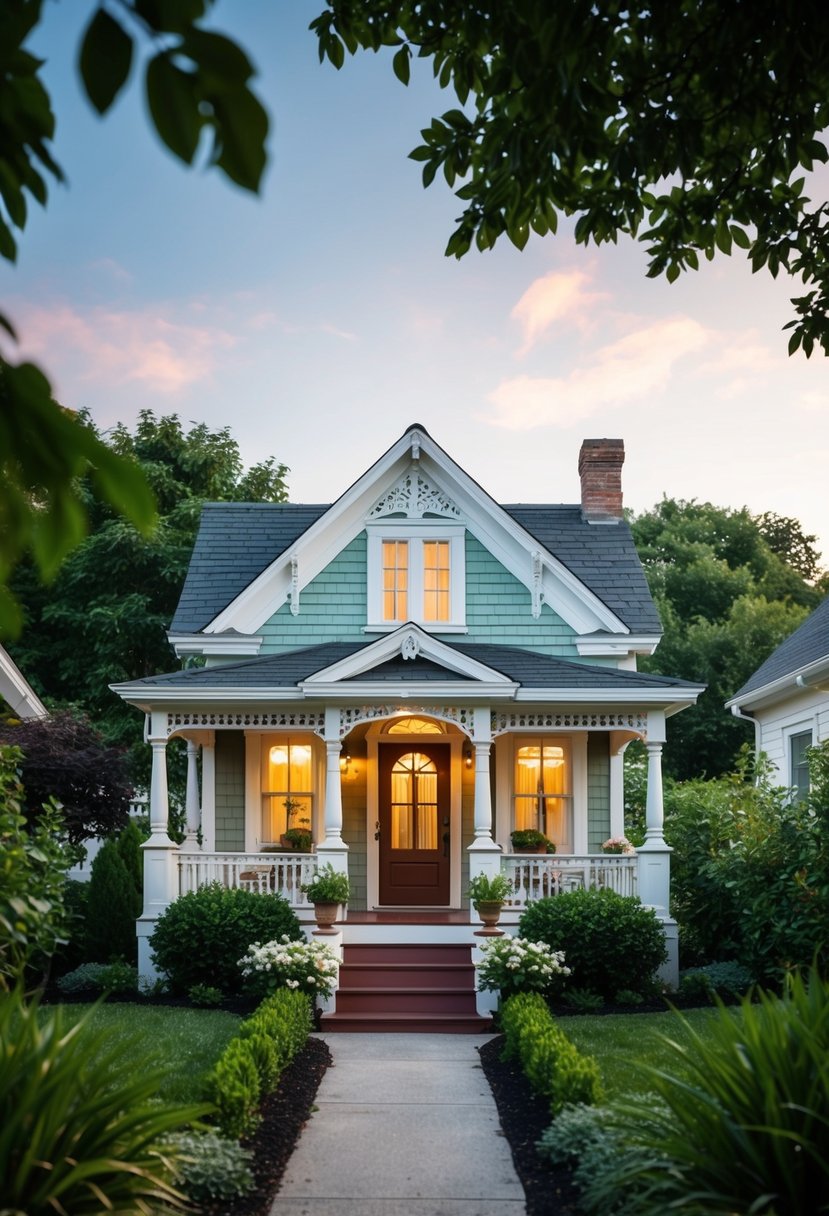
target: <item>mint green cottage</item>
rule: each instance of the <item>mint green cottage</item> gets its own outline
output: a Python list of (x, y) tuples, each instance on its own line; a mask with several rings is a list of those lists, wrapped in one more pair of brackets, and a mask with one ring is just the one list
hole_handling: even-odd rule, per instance
[[(660, 637), (659, 621), (622, 510), (622, 440), (586, 440), (579, 457), (580, 501), (571, 505), (500, 505), (418, 425), (413, 425), (331, 505), (206, 504), (188, 573), (168, 637), (184, 669), (113, 688), (146, 716), (152, 757), (151, 836), (145, 847), (145, 906), (138, 924), (140, 970), (154, 974), (148, 940), (158, 916), (175, 896), (210, 880), (285, 895), (310, 928), (314, 919), (300, 887), (316, 866), (328, 863), (349, 874), (352, 896), (331, 938), (357, 966), (359, 951), (402, 949), (410, 964), (384, 987), (408, 989), (417, 948), (451, 947), (468, 969), (481, 924), (464, 894), (470, 875), (503, 872), (514, 884), (501, 926), (512, 932), (526, 902), (583, 886), (610, 886), (652, 905), (664, 926), (670, 957), (664, 977), (676, 978), (676, 927), (669, 914), (670, 856), (662, 831), (661, 751), (668, 717), (694, 703), (701, 689), (680, 680), (637, 672), (637, 656), (652, 653)], [(644, 740), (648, 757), (647, 840), (633, 854), (605, 855), (602, 843), (624, 832), (623, 752), (632, 739)], [(188, 741), (187, 840), (179, 847), (168, 836), (166, 748), (175, 736)], [(349, 1006), (343, 982), (329, 1013), (352, 1028), (376, 1006), (368, 997)], [(515, 852), (512, 832), (535, 828), (555, 844), (555, 853)], [(387, 1025), (408, 1027), (406, 1001), (398, 995), (384, 1006)]]

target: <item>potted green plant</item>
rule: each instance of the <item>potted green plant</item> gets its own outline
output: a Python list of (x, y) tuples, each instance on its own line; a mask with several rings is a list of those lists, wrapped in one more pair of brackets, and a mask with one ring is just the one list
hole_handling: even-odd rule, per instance
[(312, 833), (308, 828), (294, 827), (286, 830), (281, 837), (281, 843), (285, 846), (297, 851), (304, 852), (310, 852), (312, 844)]
[(470, 879), (466, 895), (473, 903), (475, 909), (484, 925), (484, 929), (479, 931), (477, 935), (486, 936), (499, 935), (500, 931), (496, 928), (504, 902), (512, 892), (512, 881), (500, 873), (492, 876), (479, 874)]
[(308, 897), (309, 901), (313, 904), (319, 932), (326, 933), (334, 933), (333, 925), (340, 905), (348, 902), (350, 895), (350, 886), (347, 874), (334, 869), (329, 861), (325, 866), (317, 869), (309, 881), (302, 884), (301, 889)]
[(511, 834), (512, 852), (538, 854), (555, 853), (556, 849), (555, 843), (550, 840), (541, 832), (536, 829), (516, 829)]

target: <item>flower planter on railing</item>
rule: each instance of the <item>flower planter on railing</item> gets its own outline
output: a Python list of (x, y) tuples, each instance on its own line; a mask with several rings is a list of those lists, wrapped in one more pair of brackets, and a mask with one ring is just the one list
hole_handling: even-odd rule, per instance
[(505, 903), (506, 907), (519, 909), (539, 899), (557, 895), (573, 890), (589, 888), (608, 888), (622, 895), (636, 895), (638, 885), (638, 858), (635, 854), (611, 855), (533, 855), (503, 854), (501, 861), (501, 872), (513, 882), (513, 894)]
[(209, 853), (194, 851), (178, 853), (179, 879), (179, 894), (184, 894), (212, 882), (218, 882), (224, 887), (249, 889), (264, 894), (280, 894), (294, 907), (311, 907), (308, 900), (301, 890), (302, 884), (309, 881), (317, 864), (314, 856), (288, 852), (282, 853)]

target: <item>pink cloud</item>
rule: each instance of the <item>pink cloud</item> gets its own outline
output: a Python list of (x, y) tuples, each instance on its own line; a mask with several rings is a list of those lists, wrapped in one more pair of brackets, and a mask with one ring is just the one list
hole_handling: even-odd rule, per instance
[(580, 328), (586, 328), (593, 319), (597, 304), (609, 298), (608, 293), (587, 291), (587, 286), (591, 281), (591, 277), (582, 271), (574, 269), (567, 271), (553, 271), (533, 282), (511, 311), (511, 317), (521, 324), (523, 331), (523, 342), (518, 354), (525, 355), (541, 336), (556, 323), (575, 325)]
[(688, 317), (675, 317), (658, 321), (596, 351), (590, 364), (573, 370), (566, 376), (545, 378), (522, 376), (502, 381), (488, 397), (494, 407), (491, 424), (513, 430), (522, 430), (542, 426), (567, 426), (607, 408), (642, 402), (668, 385), (678, 361), (710, 344), (711, 336), (699, 323)]

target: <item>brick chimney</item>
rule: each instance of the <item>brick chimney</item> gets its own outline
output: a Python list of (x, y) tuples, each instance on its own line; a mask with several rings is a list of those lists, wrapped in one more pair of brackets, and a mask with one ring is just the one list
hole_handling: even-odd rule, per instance
[(581, 483), (581, 504), (583, 517), (590, 522), (606, 523), (621, 519), (623, 514), (623, 502), (621, 482), (621, 470), (624, 460), (624, 443), (622, 439), (585, 439), (581, 447), (578, 466)]

